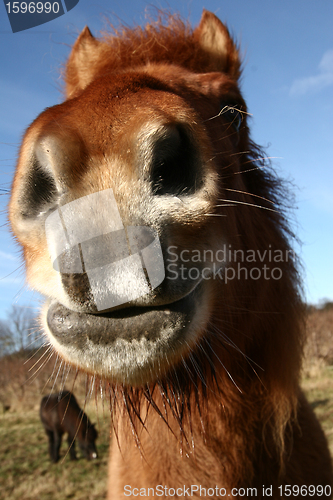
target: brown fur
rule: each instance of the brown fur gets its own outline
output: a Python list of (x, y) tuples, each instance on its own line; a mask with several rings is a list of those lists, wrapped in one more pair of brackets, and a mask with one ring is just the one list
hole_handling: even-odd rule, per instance
[[(332, 485), (332, 466), (323, 432), (298, 386), (303, 344), (303, 312), (296, 261), (291, 255), (291, 235), (283, 210), (283, 188), (249, 137), (246, 106), (239, 89), (240, 63), (237, 48), (224, 25), (211, 13), (204, 11), (200, 25), (193, 31), (176, 17), (170, 17), (167, 26), (160, 22), (132, 29), (123, 28), (99, 41), (85, 28), (75, 43), (66, 68), (66, 101), (43, 112), (27, 131), (20, 153), (10, 206), (10, 217), (14, 232), (23, 247), (29, 281), (35, 288), (68, 307), (68, 297), (75, 302), (78, 323), (89, 313), (94, 324), (93, 306), (82, 279), (74, 275), (62, 278), (65, 300), (49, 260), (43, 226), (35, 213), (40, 206), (55, 203), (50, 192), (66, 188), (67, 201), (110, 187), (114, 191), (124, 224), (146, 225), (148, 215), (158, 229), (161, 240), (185, 250), (218, 250), (224, 240), (233, 249), (259, 251), (263, 258), (260, 264), (273, 267), (267, 250), (278, 250), (285, 256), (277, 265), (281, 271), (281, 279), (234, 279), (227, 284), (218, 279), (203, 284), (203, 298), (196, 306), (200, 313), (195, 324), (195, 334), (136, 377), (120, 380), (110, 375), (108, 387), (114, 419), (115, 438), (111, 446), (109, 499), (122, 497), (125, 485), (142, 489), (164, 484), (174, 488), (195, 484), (207, 488), (226, 488), (227, 494), (234, 488), (258, 487), (257, 496), (262, 499), (262, 485), (273, 486), (273, 498), (280, 498), (278, 485)], [(154, 205), (156, 198), (145, 201), (147, 181), (136, 156), (145, 127), (157, 121), (170, 125), (181, 123), (194, 141), (204, 174), (204, 189), (187, 198), (182, 192), (177, 195), (184, 201), (179, 204), (170, 195), (170, 209)], [(41, 147), (55, 186), (48, 182), (45, 189), (31, 158), (36, 147)], [(220, 102), (235, 103), (243, 115), (239, 133), (220, 113)], [(104, 376), (92, 362), (83, 369), (95, 376)], [(160, 308), (159, 295), (151, 295), (145, 304)], [(248, 271), (258, 266), (258, 262), (245, 262)], [(59, 351), (67, 362), (75, 364), (69, 354)], [(162, 304), (172, 302), (166, 290)], [(37, 208), (33, 208), (32, 198), (39, 200)]]

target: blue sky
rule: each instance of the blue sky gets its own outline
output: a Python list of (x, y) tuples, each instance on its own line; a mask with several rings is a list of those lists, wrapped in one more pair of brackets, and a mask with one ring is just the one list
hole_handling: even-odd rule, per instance
[[(203, 8), (213, 11), (222, 21), (226, 21), (231, 31), (240, 42), (245, 62), (242, 81), (242, 89), (252, 117), (252, 138), (266, 149), (267, 155), (274, 158), (273, 163), (279, 174), (293, 182), (296, 199), (294, 217), (296, 221), (294, 227), (303, 244), (297, 248), (303, 261), (306, 299), (313, 304), (325, 298), (333, 300), (333, 271), (332, 260), (333, 238), (333, 32), (333, 3), (329, 1), (297, 0), (289, 1), (255, 0), (201, 0), (164, 2), (152, 0), (149, 4), (179, 12), (194, 25), (198, 23)], [(60, 70), (79, 32), (88, 24), (94, 35), (107, 27), (106, 18), (116, 25), (120, 21), (130, 25), (144, 23), (147, 3), (141, 0), (105, 1), (81, 0), (75, 8), (58, 19), (32, 29), (13, 34), (2, 2), (0, 8), (0, 184), (2, 190), (0, 198), (0, 318), (5, 317), (12, 304), (36, 308), (41, 298), (26, 287), (23, 267), (18, 246), (14, 243), (6, 224), (5, 210), (8, 200), (6, 192), (10, 187), (20, 141), (25, 128), (44, 108), (61, 102), (61, 85)]]

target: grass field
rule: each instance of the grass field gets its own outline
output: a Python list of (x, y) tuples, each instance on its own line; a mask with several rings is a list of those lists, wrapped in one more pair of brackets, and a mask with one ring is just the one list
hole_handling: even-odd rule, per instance
[[(51, 464), (47, 452), (47, 440), (39, 419), (38, 412), (31, 410), (27, 412), (11, 411), (3, 414), (0, 418), (0, 500), (64, 500), (68, 499), (83, 500), (100, 500), (105, 498), (107, 481), (107, 466), (109, 439), (109, 418), (105, 409), (105, 415), (96, 415), (95, 403), (91, 402), (86, 411), (93, 422), (97, 422), (99, 433), (97, 443), (99, 458), (91, 462), (81, 458), (73, 462), (68, 457), (64, 458), (67, 448), (66, 440), (62, 446), (62, 458), (58, 464)], [(314, 373), (304, 377), (303, 387), (319, 418), (329, 440), (331, 451), (333, 455), (333, 365), (317, 368)]]
[(65, 457), (67, 449), (67, 442), (65, 438), (61, 448), (61, 460), (56, 464), (52, 464), (49, 459), (47, 449), (47, 440), (39, 418), (38, 411), (18, 412), (7, 412), (0, 417), (0, 500), (64, 500), (68, 499), (83, 500), (100, 500), (105, 498), (107, 481), (107, 466), (109, 442), (109, 424), (110, 420), (107, 415), (96, 418), (96, 411), (93, 404), (86, 411), (93, 422), (97, 422), (97, 429), (99, 429), (99, 436), (96, 442), (99, 456), (95, 461), (88, 461), (80, 457), (78, 445), (77, 450), (78, 461), (70, 461), (69, 456)]
[(303, 388), (308, 399), (311, 403), (327, 437), (329, 444), (332, 457), (333, 455), (333, 365), (329, 365), (316, 368), (315, 373), (310, 376), (305, 376), (303, 379)]

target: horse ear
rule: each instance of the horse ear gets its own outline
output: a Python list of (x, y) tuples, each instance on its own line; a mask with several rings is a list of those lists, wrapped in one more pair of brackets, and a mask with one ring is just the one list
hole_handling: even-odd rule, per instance
[(231, 77), (236, 80), (240, 77), (240, 66), (241, 64), (238, 50), (225, 25), (211, 12), (204, 9), (199, 25), (194, 31), (194, 36), (197, 41), (203, 50), (206, 52), (209, 59), (209, 71), (217, 71), (226, 73)]
[(92, 81), (94, 74), (93, 68), (95, 63), (99, 56), (99, 51), (101, 44), (91, 33), (87, 26), (82, 30), (73, 47), (66, 66), (66, 74), (65, 78), (66, 82), (66, 94), (67, 98), (73, 97), (87, 86)]

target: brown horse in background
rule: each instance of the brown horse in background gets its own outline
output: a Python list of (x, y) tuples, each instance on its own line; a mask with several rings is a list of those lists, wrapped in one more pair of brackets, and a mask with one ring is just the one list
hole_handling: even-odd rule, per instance
[[(293, 498), (331, 496), (332, 466), (325, 437), (299, 386), (303, 341), (303, 311), (296, 260), (291, 249), (292, 237), (283, 209), (284, 185), (277, 179), (250, 138), (247, 108), (239, 88), (240, 62), (238, 49), (225, 26), (211, 13), (204, 11), (200, 24), (193, 30), (176, 17), (132, 29), (123, 28), (102, 39), (95, 39), (86, 27), (75, 43), (66, 67), (66, 101), (42, 112), (25, 133), (14, 181), (9, 211), (13, 232), (23, 248), (29, 284), (49, 298), (40, 318), (51, 345), (67, 363), (91, 375), (110, 399), (115, 437), (111, 445), (109, 499), (132, 494), (158, 494), (184, 496), (187, 490), (195, 497), (248, 496), (248, 487), (260, 498), (268, 495), (275, 499), (287, 496), (293, 486)], [(147, 260), (134, 251), (127, 258), (137, 262), (137, 274), (121, 266), (132, 227), (154, 232), (153, 242), (146, 240), (156, 252), (160, 248), (164, 264), (162, 280), (157, 285), (147, 284), (145, 294), (134, 296), (151, 271), (161, 271), (154, 251)], [(107, 254), (100, 254), (107, 242), (97, 238), (118, 228), (115, 246), (108, 254), (114, 271), (97, 278)], [(93, 234), (86, 247), (72, 236), (78, 232)], [(118, 300), (114, 306), (98, 306), (109, 295)], [(67, 241), (59, 236), (68, 222)], [(95, 269), (86, 265), (97, 253)], [(59, 221), (58, 226), (47, 225), (51, 217)]]
[(85, 458), (89, 460), (97, 458), (97, 452), (95, 444), (98, 435), (94, 425), (90, 421), (88, 417), (79, 406), (75, 397), (70, 391), (65, 391), (58, 394), (51, 394), (42, 398), (40, 408), (40, 417), (49, 441), (49, 454), (52, 462), (56, 463), (59, 459), (59, 453), (63, 434), (67, 433), (67, 438), (71, 460), (76, 460), (75, 441), (77, 439), (80, 449)]

